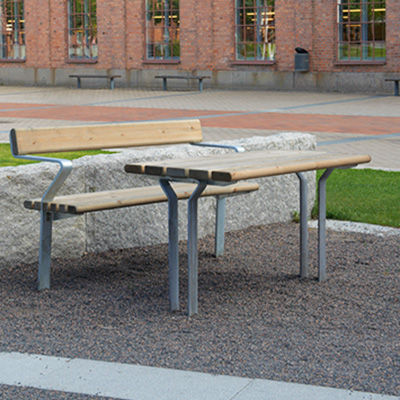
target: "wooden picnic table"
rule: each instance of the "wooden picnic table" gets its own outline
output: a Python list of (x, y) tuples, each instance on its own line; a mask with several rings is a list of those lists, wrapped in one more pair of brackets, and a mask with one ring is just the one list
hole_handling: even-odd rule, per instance
[[(197, 217), (197, 200), (207, 185), (226, 185), (243, 180), (295, 173), (300, 180), (300, 277), (306, 277), (308, 272), (307, 195), (307, 180), (303, 172), (323, 169), (327, 169), (318, 181), (319, 192), (318, 196), (319, 214), (318, 237), (318, 273), (319, 281), (326, 280), (326, 230), (325, 226), (326, 214), (326, 180), (335, 168), (347, 168), (371, 161), (370, 155), (361, 155), (335, 154), (317, 151), (302, 151), (264, 150), (260, 151), (220, 155), (199, 158), (175, 159), (137, 164), (127, 164), (124, 171), (158, 177), (162, 186), (168, 197), (171, 210), (175, 201), (174, 192), (170, 185), (170, 181), (194, 181), (199, 184), (189, 200), (188, 211), (188, 315), (197, 314), (198, 306), (197, 296), (198, 288)], [(169, 234), (178, 236), (177, 227), (177, 214), (169, 212), (169, 226), (176, 226), (175, 230)], [(177, 254), (177, 249), (170, 248), (170, 271), (176, 270), (178, 266), (178, 261), (176, 257), (171, 258), (171, 254)], [(173, 293), (172, 296), (178, 296), (178, 293)], [(176, 219), (175, 224), (171, 219)]]

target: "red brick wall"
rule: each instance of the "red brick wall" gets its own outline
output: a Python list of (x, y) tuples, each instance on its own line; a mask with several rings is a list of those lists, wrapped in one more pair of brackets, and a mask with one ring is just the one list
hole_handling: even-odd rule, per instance
[[(44, 0), (25, 1), (26, 39), (26, 62), (14, 64), (16, 68), (47, 68), (51, 69), (78, 67), (82, 69), (86, 66), (103, 70), (112, 69), (134, 70), (141, 69), (175, 69), (187, 71), (208, 70), (262, 69), (268, 71), (294, 71), (294, 48), (298, 46), (307, 49), (310, 53), (310, 71), (315, 72), (400, 72), (400, 0), (387, 0), (387, 62), (383, 65), (339, 65), (336, 61), (336, 0), (276, 0), (276, 65), (246, 67), (235, 65), (234, 32), (234, 0), (180, 0), (181, 59), (179, 64), (145, 62), (145, 0), (98, 0), (98, 62), (94, 64), (86, 63), (72, 63), (67, 61), (67, 15), (66, 1)], [(10, 67), (10, 62), (0, 64), (5, 67)]]

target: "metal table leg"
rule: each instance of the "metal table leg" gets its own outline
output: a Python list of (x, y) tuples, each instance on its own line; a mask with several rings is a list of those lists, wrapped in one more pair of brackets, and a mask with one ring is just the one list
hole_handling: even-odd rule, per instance
[(168, 199), (168, 210), (169, 208), (168, 219), (169, 245), (169, 293), (170, 311), (175, 311), (179, 309), (179, 261), (178, 238), (178, 199), (168, 180), (160, 179), (160, 184)]
[(222, 196), (217, 196), (216, 216), (215, 237), (215, 257), (221, 256), (224, 252), (225, 225), (226, 207), (226, 197)]
[(326, 280), (327, 277), (326, 272), (326, 181), (332, 172), (333, 172), (334, 168), (328, 168), (320, 178), (318, 184), (318, 279), (320, 282)]
[(198, 199), (208, 184), (204, 182), (200, 182), (188, 201), (188, 316), (198, 313), (198, 229)]
[(38, 284), (38, 290), (46, 289), (50, 289), (50, 279), (51, 257), (52, 235), (52, 230), (53, 214), (42, 210), (41, 212), (40, 234), (39, 257)]
[(308, 202), (308, 194), (307, 179), (305, 173), (296, 173), (300, 181), (300, 278), (308, 278), (308, 229), (307, 224)]

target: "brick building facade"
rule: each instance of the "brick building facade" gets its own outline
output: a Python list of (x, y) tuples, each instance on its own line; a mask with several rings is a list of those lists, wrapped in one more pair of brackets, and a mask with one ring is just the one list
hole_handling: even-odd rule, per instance
[[(261, 89), (389, 92), (393, 87), (384, 81), (385, 77), (400, 75), (400, 0), (150, 0), (32, 0), (13, 0), (21, 3), (21, 26), (13, 28), (23, 31), (22, 47), (17, 56), (4, 47), (0, 61), (0, 83), (34, 85), (72, 85), (76, 83), (67, 76), (72, 73), (117, 73), (123, 75), (115, 87), (160, 87), (161, 83), (153, 78), (161, 72), (172, 74), (205, 74), (213, 77), (204, 84), (216, 88), (254, 88)], [(72, 39), (71, 17), (76, 20), (78, 36), (82, 21), (73, 15), (69, 2), (96, 2), (92, 13), (94, 32), (90, 40), (94, 43), (95, 57), (71, 57)], [(308, 50), (309, 64), (307, 70), (295, 71), (296, 46)], [(167, 27), (171, 31), (167, 47), (159, 44), (160, 36), (165, 37)], [(8, 16), (10, 21), (16, 21), (17, 17), (10, 8)], [(157, 7), (165, 1), (164, 7), (159, 14)], [(99, 82), (91, 81), (86, 86), (94, 86)], [(12, 31), (13, 39), (15, 44), (17, 34)], [(3, 37), (7, 25), (3, 22)], [(174, 15), (169, 9), (178, 8)]]

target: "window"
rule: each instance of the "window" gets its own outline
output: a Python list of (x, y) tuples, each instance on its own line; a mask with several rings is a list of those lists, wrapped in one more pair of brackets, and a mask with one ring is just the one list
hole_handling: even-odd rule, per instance
[(0, 14), (1, 34), (1, 38), (0, 42), (1, 50), (0, 58), (4, 60), (25, 60), (25, 31), (24, 8), (24, 0), (1, 0)]
[(275, 59), (275, 0), (235, 0), (235, 37), (236, 61), (271, 61)]
[(180, 29), (179, 6), (179, 0), (146, 0), (146, 56), (147, 60), (179, 60), (180, 56), (180, 37), (179, 33)]
[(80, 60), (96, 60), (98, 55), (97, 48), (97, 17), (96, 0), (68, 0), (68, 55), (69, 59)]
[(377, 61), (383, 61), (386, 57), (386, 47), (385, 43), (386, 37), (386, 28), (385, 23), (386, 11), (385, 0), (338, 0), (338, 61), (354, 61), (358, 62)]

